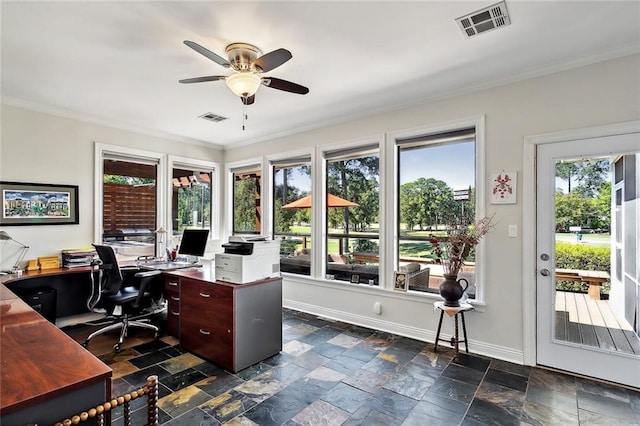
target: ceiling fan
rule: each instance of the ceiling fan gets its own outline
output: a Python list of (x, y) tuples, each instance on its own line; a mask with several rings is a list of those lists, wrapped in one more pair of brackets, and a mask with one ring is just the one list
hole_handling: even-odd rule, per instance
[(260, 85), (288, 92), (304, 95), (310, 92), (308, 88), (292, 82), (272, 77), (261, 76), (262, 73), (271, 71), (291, 59), (292, 55), (288, 50), (280, 48), (263, 55), (261, 50), (255, 46), (247, 43), (231, 43), (225, 49), (228, 59), (222, 57), (195, 42), (186, 40), (184, 44), (211, 60), (224, 67), (233, 69), (234, 73), (228, 76), (220, 75), (198, 77), (179, 80), (180, 83), (186, 84), (213, 81), (224, 80), (233, 93), (240, 97), (244, 105), (252, 105), (255, 100), (255, 94)]

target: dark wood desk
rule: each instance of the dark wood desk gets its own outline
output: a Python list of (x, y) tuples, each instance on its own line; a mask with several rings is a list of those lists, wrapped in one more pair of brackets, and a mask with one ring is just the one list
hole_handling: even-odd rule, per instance
[(81, 271), (61, 269), (42, 272), (0, 277), (0, 345), (2, 349), (0, 356), (0, 423), (4, 426), (35, 424), (51, 424), (72, 414), (82, 408), (100, 404), (111, 396), (111, 384), (112, 370), (80, 345), (36, 312), (5, 286), (20, 281), (26, 283), (32, 278), (58, 275)]
[(169, 332), (178, 337), (182, 346), (188, 350), (195, 353), (232, 372), (236, 372), (279, 353), (282, 348), (282, 278), (271, 278), (245, 284), (236, 284), (215, 280), (215, 270), (211, 262), (203, 263), (204, 267), (198, 269), (178, 270), (165, 273), (165, 284), (168, 303), (167, 322)]
[[(60, 289), (58, 296), (75, 291), (85, 297), (89, 287), (86, 282), (92, 269), (86, 268), (61, 268), (0, 277), (1, 326), (0, 343), (0, 422), (1, 426), (24, 425), (28, 423), (49, 424), (64, 418), (84, 408), (104, 402), (111, 396), (111, 369), (22, 301), (11, 289), (35, 287), (54, 284)], [(282, 347), (282, 295), (281, 278), (274, 278), (247, 284), (238, 284), (216, 281), (212, 262), (204, 262), (204, 267), (164, 271), (165, 283), (177, 282), (175, 308), (185, 313), (178, 318), (176, 333), (184, 347), (213, 361), (230, 371), (237, 371), (278, 353)], [(76, 308), (67, 305), (62, 313), (74, 312)], [(72, 403), (73, 410), (60, 411)], [(77, 309), (86, 311), (86, 307), (82, 304)], [(171, 300), (169, 296), (169, 317), (171, 313)], [(44, 412), (46, 416), (36, 417)]]

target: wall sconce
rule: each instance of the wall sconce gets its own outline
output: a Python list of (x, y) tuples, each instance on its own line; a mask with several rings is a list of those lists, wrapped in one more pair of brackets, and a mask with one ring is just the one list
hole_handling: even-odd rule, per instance
[(0, 241), (12, 241), (21, 246), (19, 253), (18, 251), (18, 256), (14, 264), (10, 270), (6, 271), (1, 271), (7, 273), (12, 273), (11, 274), (20, 272), (20, 264), (25, 256), (27, 252), (30, 247), (18, 241), (13, 238), (5, 231), (0, 231)]

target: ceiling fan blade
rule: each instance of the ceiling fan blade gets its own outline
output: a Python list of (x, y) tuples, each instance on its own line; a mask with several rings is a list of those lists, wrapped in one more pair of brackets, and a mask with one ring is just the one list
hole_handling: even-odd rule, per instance
[(283, 64), (292, 58), (291, 52), (285, 49), (281, 48), (263, 55), (255, 60), (253, 64), (260, 69), (260, 72), (268, 72)]
[(194, 42), (185, 39), (184, 44), (206, 57), (224, 67), (229, 67), (230, 63), (225, 59), (213, 52)]
[(280, 90), (304, 95), (310, 92), (308, 88), (295, 83), (289, 81), (271, 77), (263, 77), (262, 84), (268, 87)]
[(243, 104), (246, 105), (251, 105), (254, 103), (255, 99), (255, 95), (251, 95), (253, 96), (245, 97), (240, 97)]
[(211, 81), (223, 80), (227, 77), (225, 76), (221, 76), (217, 75), (219, 76), (206, 76), (194, 78), (191, 78), (179, 80), (179, 83), (189, 84), (190, 83), (208, 82)]

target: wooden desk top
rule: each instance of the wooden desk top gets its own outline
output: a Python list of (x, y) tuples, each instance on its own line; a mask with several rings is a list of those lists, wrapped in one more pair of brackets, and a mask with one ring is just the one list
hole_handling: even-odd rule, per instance
[[(45, 319), (3, 285), (0, 285), (0, 346), (3, 350), (0, 354), (0, 413), (8, 414), (94, 383), (107, 381), (107, 392), (110, 392), (110, 381), (112, 370), (79, 344)], [(88, 272), (90, 268), (83, 271), (60, 268), (56, 271), (44, 271), (16, 276), (2, 276), (1, 283), (19, 280), (44, 274), (59, 273)]]
[(4, 275), (0, 275), (0, 283), (16, 282), (17, 281), (26, 280), (30, 278), (47, 276), (54, 275), (62, 275), (78, 273), (86, 273), (90, 272), (93, 268), (86, 266), (88, 267), (68, 268), (56, 268), (41, 270), (24, 272), (20, 275), (14, 274)]

